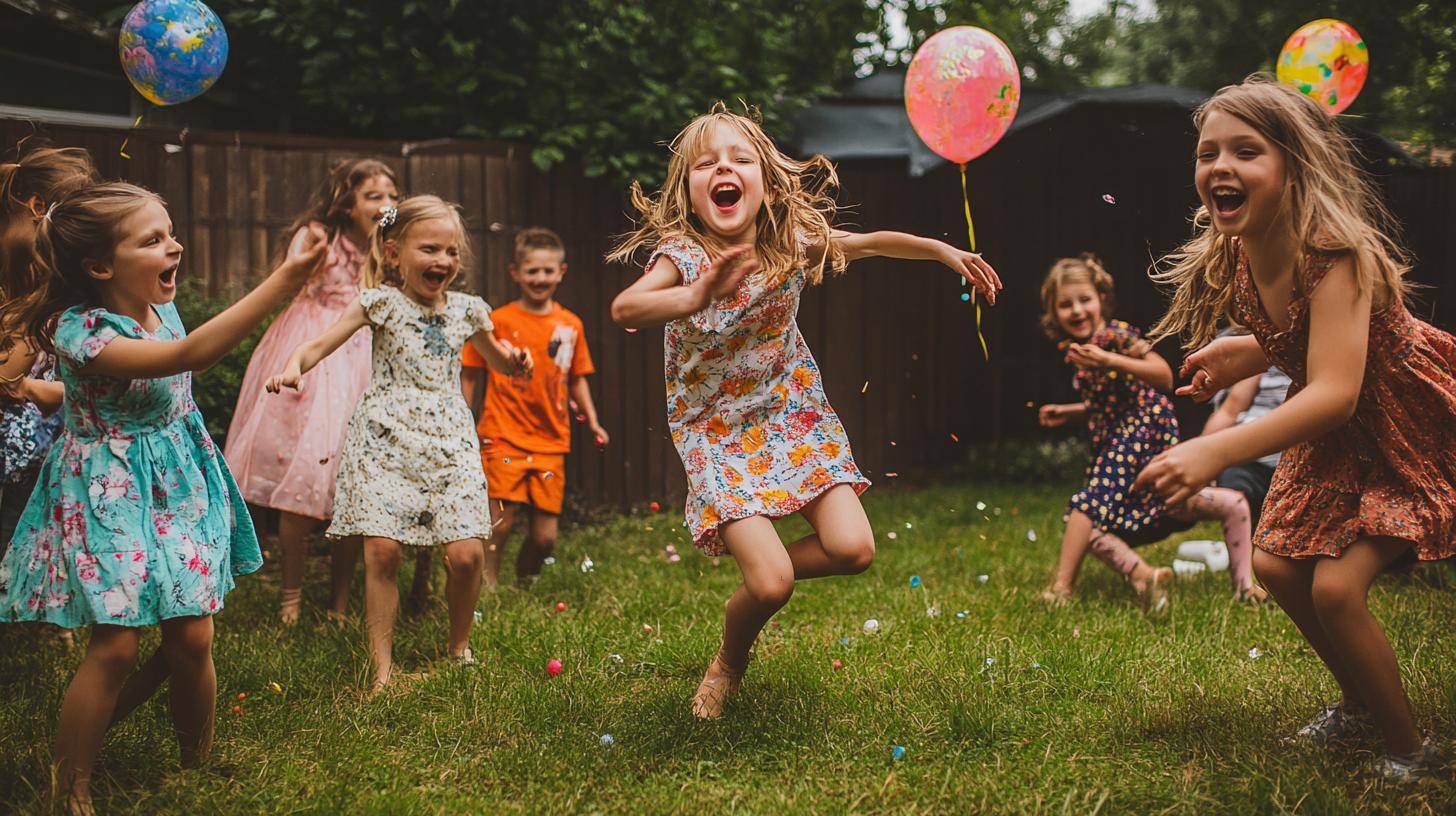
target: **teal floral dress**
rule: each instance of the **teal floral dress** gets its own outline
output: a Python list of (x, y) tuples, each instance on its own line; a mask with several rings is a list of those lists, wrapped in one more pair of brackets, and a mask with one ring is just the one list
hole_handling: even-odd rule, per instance
[(192, 398), (190, 373), (144, 381), (85, 375), (80, 370), (117, 337), (164, 341), (180, 341), (186, 334), (173, 304), (154, 307), (163, 325), (149, 334), (135, 320), (100, 309), (71, 308), (61, 316), (55, 333), (59, 375), (66, 388), (63, 429), (41, 467), (36, 488), (20, 520), (12, 545), (0, 565), (0, 621), (43, 621), (71, 628), (99, 623), (126, 626), (152, 625), (169, 618), (215, 614), (238, 576), (258, 570), (262, 560), (255, 532), (236, 485)]

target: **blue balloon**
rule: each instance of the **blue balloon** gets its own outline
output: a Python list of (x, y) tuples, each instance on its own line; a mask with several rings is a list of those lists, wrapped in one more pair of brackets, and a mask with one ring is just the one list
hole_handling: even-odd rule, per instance
[(228, 55), (228, 39), (221, 20), (208, 6), (197, 0), (143, 0), (130, 10), (123, 22), (119, 39), (119, 54), (125, 73), (140, 94), (158, 106), (182, 103), (201, 95), (213, 85), (224, 70)]

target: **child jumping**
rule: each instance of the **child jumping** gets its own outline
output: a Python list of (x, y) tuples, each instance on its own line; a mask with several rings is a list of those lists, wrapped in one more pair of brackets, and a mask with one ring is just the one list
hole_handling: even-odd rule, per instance
[(1204, 487), (1178, 508), (1165, 507), (1156, 495), (1130, 487), (1141, 465), (1178, 441), (1179, 429), (1173, 405), (1164, 392), (1174, 385), (1170, 366), (1130, 324), (1112, 319), (1113, 280), (1093, 254), (1056, 261), (1042, 285), (1042, 326), (1048, 337), (1065, 348), (1067, 362), (1076, 367), (1074, 382), (1083, 401), (1074, 404), (1041, 406), (1040, 424), (1052, 428), (1084, 417), (1090, 432), (1093, 452), (1084, 487), (1071, 498), (1056, 575), (1042, 599), (1059, 606), (1071, 599), (1082, 560), (1089, 551), (1129, 581), (1146, 613), (1159, 614), (1166, 610), (1172, 570), (1148, 566), (1128, 545), (1153, 543), (1202, 519), (1221, 519), (1230, 554), (1230, 572), (1236, 598), (1260, 603), (1267, 595), (1253, 583), (1251, 567), (1251, 525), (1248, 505), (1242, 494), (1226, 488)]
[(363, 537), (366, 580), (366, 615), (376, 692), (389, 684), (392, 672), (392, 641), (398, 606), (397, 574), (404, 548), (443, 548), (447, 574), (446, 592), (449, 614), (448, 654), (467, 663), (474, 661), (468, 641), (479, 594), (484, 555), (482, 542), (491, 535), (487, 487), (469, 409), (459, 390), (461, 349), (468, 341), (495, 368), (514, 373), (532, 369), (527, 349), (504, 350), (491, 333), (490, 307), (478, 297), (448, 290), (469, 248), (463, 222), (456, 208), (433, 196), (421, 194), (385, 210), (373, 233), (358, 295), (331, 329), (292, 352), (282, 373), (267, 381), (268, 391), (299, 387), (300, 379), (363, 327), (372, 328), (372, 379), (349, 421), (336, 489), (333, 520), (325, 535), (331, 538)]
[[(539, 575), (544, 559), (553, 554), (565, 492), (565, 459), (570, 450), (570, 403), (575, 403), (598, 448), (608, 444), (608, 433), (600, 426), (587, 378), (594, 370), (581, 320), (553, 298), (567, 270), (564, 245), (556, 232), (533, 226), (516, 235), (514, 261), (508, 269), (522, 296), (491, 313), (496, 338), (512, 347), (529, 349), (533, 358), (542, 361), (530, 377), (510, 377), (491, 373), (477, 430), (491, 499), (499, 515), (493, 539), (486, 546), (484, 579), (488, 589), (496, 588), (502, 552), (521, 507), (530, 507), (529, 529), (522, 542), (515, 569), (518, 582), (527, 583)], [(462, 388), (467, 400), (474, 401), (485, 360), (468, 344), (463, 351)]]
[[(264, 394), (265, 381), (280, 370), (294, 348), (330, 328), (358, 294), (358, 282), (371, 234), (383, 208), (398, 205), (396, 177), (388, 165), (370, 158), (338, 162), (320, 186), (306, 210), (296, 218), (289, 232), (296, 244), (313, 224), (323, 227), (329, 235), (328, 258), (317, 274), (270, 325), (254, 351), (244, 375), (224, 451), (248, 503), (278, 510), (278, 540), (281, 553), (281, 622), (292, 625), (299, 620), (307, 537), (331, 516), (339, 458), (350, 413), (370, 380), (370, 350), (367, 332), (354, 336), (337, 354), (323, 363), (292, 394), (273, 396)], [(358, 540), (342, 540), (333, 544), (330, 616), (342, 620), (347, 613), (348, 597), (360, 547)]]
[[(732, 554), (744, 581), (727, 602), (723, 640), (691, 702), (695, 717), (720, 717), (728, 698), (738, 690), (758, 631), (791, 597), (796, 580), (863, 572), (874, 559), (874, 535), (857, 495), (870, 485), (853, 461), (843, 427), (827, 401), (818, 368), (794, 321), (803, 289), (858, 258), (878, 256), (939, 261), (962, 275), (992, 302), (1001, 282), (985, 260), (936, 240), (889, 232), (854, 234), (833, 229), (835, 169), (822, 155), (800, 163), (780, 153), (755, 120), (718, 107), (688, 124), (672, 142), (665, 186), (654, 199), (632, 187), (641, 225), (612, 251), (610, 258), (628, 263), (639, 249), (651, 248), (645, 274), (612, 302), (613, 320), (627, 328), (664, 325), (668, 421), (689, 482), (685, 517), (695, 544), (707, 555)], [(785, 547), (770, 520), (799, 511), (816, 532)]]
[[(1282, 450), (1256, 537), (1255, 571), (1333, 675), (1343, 696), (1297, 732), (1296, 739), (1319, 743), (1348, 738), (1378, 725), (1387, 753), (1372, 764), (1374, 774), (1399, 783), (1433, 770), (1436, 750), (1416, 726), (1394, 651), (1368, 606), (1367, 592), (1379, 573), (1397, 562), (1450, 558), (1456, 551), (1456, 338), (1413, 317), (1405, 307), (1404, 255), (1390, 236), (1388, 214), (1340, 127), (1311, 99), (1284, 85), (1255, 77), (1217, 92), (1194, 114), (1198, 135), (1194, 180), (1202, 205), (1195, 215), (1196, 234), (1153, 277), (1177, 287), (1168, 313), (1154, 329), (1156, 336), (1187, 332), (1192, 352), (1182, 368), (1192, 381), (1178, 391), (1204, 401), (1218, 390), (1276, 365), (1292, 379), (1287, 400), (1260, 419), (1177, 445), (1153, 459), (1136, 482), (1174, 502), (1187, 498), (1226, 466)], [(1252, 336), (1211, 340), (1225, 315), (1251, 330)]]
[(212, 655), (213, 619), (235, 579), (260, 567), (261, 555), (244, 502), (191, 397), (191, 372), (211, 366), (252, 331), (273, 308), (303, 285), (325, 253), (323, 235), (314, 231), (259, 287), (188, 336), (173, 305), (182, 253), (166, 208), (155, 194), (130, 184), (114, 183), (82, 188), (48, 208), (37, 231), (33, 290), (0, 305), (0, 334), (56, 355), (65, 393), (65, 425), (45, 461), (0, 570), (0, 621), (45, 621), (69, 628), (91, 626), (87, 651), (62, 701), (55, 745), (55, 795), (70, 811), (91, 812), (90, 777), (106, 729), (138, 654), (143, 627), (160, 626), (163, 660), (143, 683), (149, 691), (170, 670), (171, 708), (184, 768), (204, 761), (212, 745), (216, 684)]

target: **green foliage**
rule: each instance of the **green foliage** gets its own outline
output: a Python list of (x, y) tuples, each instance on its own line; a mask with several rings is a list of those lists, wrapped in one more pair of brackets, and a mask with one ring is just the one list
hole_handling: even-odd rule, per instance
[[(690, 549), (675, 515), (631, 516), (564, 534), (552, 565), (532, 589), (484, 593), (471, 641), (479, 665), (457, 667), (445, 658), (446, 616), (438, 573), (434, 606), (420, 619), (401, 616), (394, 639), (398, 687), (371, 699), (360, 588), (356, 580), (349, 627), (324, 619), (329, 567), (323, 554), (310, 559), (301, 625), (279, 626), (276, 559), (261, 575), (243, 577), (218, 618), (213, 650), (218, 678), (217, 769), (180, 772), (165, 690), (107, 733), (93, 786), (104, 814), (658, 814), (663, 813), (824, 814), (1450, 814), (1456, 791), (1449, 765), (1420, 786), (1384, 788), (1356, 775), (1378, 739), (1333, 748), (1293, 748), (1280, 743), (1339, 689), (1278, 607), (1248, 608), (1231, 601), (1226, 572), (1177, 583), (1170, 617), (1153, 623), (1140, 616), (1124, 582), (1090, 558), (1074, 606), (1049, 610), (1036, 597), (1056, 562), (1062, 510), (1077, 477), (1070, 472), (1033, 488), (992, 481), (943, 483), (925, 492), (878, 486), (865, 495), (865, 508), (879, 535), (876, 564), (864, 575), (803, 581), (759, 641), (741, 693), (717, 723), (694, 722), (688, 702), (721, 633), (724, 600), (741, 580), (732, 558), (713, 563)], [(0, 813), (45, 813), (55, 713), (81, 655), (66, 650), (48, 627), (0, 626)], [(1391, 636), (1419, 723), (1444, 743), (1456, 729), (1455, 593), (1417, 581), (1385, 577), (1370, 592), (1371, 609)], [(1171, 541), (1139, 551), (1154, 563), (1167, 563), (1177, 546)], [(796, 517), (779, 525), (785, 541), (809, 532)], [(544, 667), (552, 657), (563, 660), (565, 673), (548, 679)], [(1218, 537), (1217, 527), (1204, 524), (1186, 538)], [(144, 633), (143, 655), (158, 642), (155, 627)], [(671, 541), (684, 555), (673, 565), (663, 549)], [(879, 619), (880, 633), (864, 636), (863, 621)], [(576, 568), (584, 554), (596, 561), (594, 573)], [(501, 559), (510, 569), (519, 532)]]
[[(194, 374), (192, 388), (194, 400), (202, 414), (210, 434), (220, 438), (226, 434), (234, 412), (243, 378), (254, 349), (271, 322), (271, 317), (211, 368)], [(184, 326), (191, 331), (232, 304), (230, 298), (210, 298), (185, 285), (179, 289), (175, 304)]]
[(996, 480), (1019, 484), (1042, 484), (1059, 479), (1079, 476), (1086, 470), (1090, 460), (1090, 450), (1084, 436), (1068, 436), (1056, 440), (1028, 441), (1010, 441), (999, 444), (972, 447), (955, 472), (965, 477)]

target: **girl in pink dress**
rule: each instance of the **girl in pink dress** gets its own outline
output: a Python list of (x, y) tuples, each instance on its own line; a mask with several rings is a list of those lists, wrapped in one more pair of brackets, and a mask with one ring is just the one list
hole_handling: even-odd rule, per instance
[[(280, 369), (293, 349), (331, 327), (356, 296), (368, 240), (383, 207), (399, 203), (395, 175), (387, 164), (367, 158), (338, 163), (318, 190), (309, 208), (296, 219), (290, 231), (293, 246), (306, 237), (310, 224), (322, 225), (330, 235), (327, 261), (265, 332), (249, 363), (226, 439), (225, 455), (247, 503), (279, 510), (279, 542), (282, 553), (281, 621), (290, 625), (298, 620), (307, 537), (331, 517), (338, 460), (348, 422), (358, 398), (369, 384), (371, 367), (369, 334), (363, 331), (306, 377), (298, 390), (280, 394), (265, 394), (265, 380)], [(348, 596), (360, 545), (353, 539), (334, 546), (331, 615), (341, 618), (347, 611)]]
[[(723, 641), (691, 702), (696, 717), (715, 719), (739, 685), (756, 635), (793, 592), (795, 580), (863, 572), (874, 559), (874, 536), (857, 495), (870, 484), (855, 466), (843, 427), (826, 398), (820, 372), (795, 322), (802, 289), (857, 258), (877, 256), (938, 261), (965, 277), (992, 301), (1000, 280), (985, 260), (939, 241), (894, 232), (846, 233), (830, 226), (835, 207), (828, 190), (837, 183), (832, 165), (823, 156), (799, 163), (780, 153), (755, 120), (719, 108), (692, 121), (673, 142), (664, 189), (652, 200), (633, 190), (643, 224), (612, 253), (626, 262), (640, 249), (652, 249), (644, 275), (614, 300), (611, 313), (618, 324), (630, 328), (664, 325), (668, 423), (688, 477), (687, 522), (696, 545), (708, 555), (732, 554), (744, 581), (727, 603)], [(816, 532), (785, 547), (770, 519), (800, 512)]]

